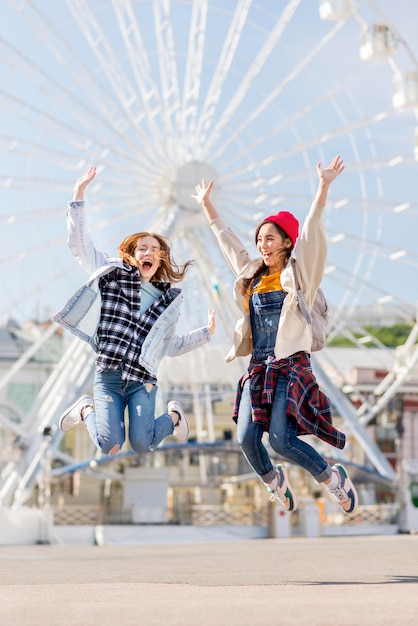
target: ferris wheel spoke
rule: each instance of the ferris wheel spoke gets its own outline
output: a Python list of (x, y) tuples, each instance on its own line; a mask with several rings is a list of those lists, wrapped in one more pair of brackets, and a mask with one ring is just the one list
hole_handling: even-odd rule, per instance
[[(362, 118), (357, 121), (350, 124), (344, 125), (324, 133), (315, 136), (307, 140), (300, 142), (296, 142), (285, 151), (272, 153), (269, 158), (269, 164), (276, 163), (289, 158), (289, 156), (298, 154), (314, 147), (325, 144), (329, 141), (339, 137), (343, 137), (349, 135), (355, 131), (368, 128), (370, 125), (382, 120), (390, 115), (395, 115), (396, 111), (389, 110), (375, 115), (369, 118)], [(391, 159), (386, 161), (386, 166), (391, 167), (397, 163)], [(397, 155), (396, 159), (399, 163), (403, 161), (403, 156)], [(413, 157), (407, 156), (409, 162), (413, 163)], [(224, 146), (218, 150), (222, 153)]]
[(139, 91), (141, 103), (146, 115), (146, 122), (154, 137), (158, 137), (162, 139), (161, 131), (155, 120), (155, 116), (161, 111), (162, 105), (161, 98), (152, 75), (152, 71), (139, 26), (136, 18), (132, 4), (129, 0), (121, 2), (120, 0), (113, 0), (112, 4), (127, 51), (129, 60)]
[[(52, 191), (57, 190), (62, 191), (67, 189), (68, 196), (67, 200), (69, 200), (73, 190), (74, 180), (51, 178), (42, 178), (38, 176), (9, 176), (0, 176), (0, 186), (10, 189), (12, 188), (24, 190), (45, 190)], [(130, 177), (126, 176), (122, 179), (118, 178), (113, 183), (113, 189), (101, 191), (101, 195), (106, 196), (112, 196), (116, 195), (120, 198), (124, 198), (125, 204), (129, 198), (131, 202), (138, 202), (138, 197), (134, 190), (130, 188), (133, 178), (141, 178), (146, 176), (146, 172), (135, 171)], [(145, 183), (141, 187), (141, 206), (145, 203), (158, 202), (158, 187), (154, 182)], [(94, 195), (101, 187), (101, 183), (97, 183), (97, 185), (90, 190), (90, 195)], [(81, 165), (86, 165), (83, 161)], [(7, 220), (11, 217), (7, 215)], [(33, 218), (37, 219), (35, 214)], [(109, 176), (110, 181), (112, 176)]]
[(209, 153), (206, 148), (204, 153), (202, 149), (206, 142), (201, 139), (202, 134), (207, 132), (210, 127), (216, 113), (217, 108), (236, 50), (248, 13), (252, 0), (240, 0), (233, 14), (228, 32), (226, 36), (213, 74), (212, 79), (207, 91), (206, 98), (202, 107), (198, 120), (193, 148), (204, 158), (204, 154)]
[[(272, 123), (267, 132), (261, 133), (256, 137), (250, 141), (245, 142), (240, 151), (236, 150), (228, 158), (221, 161), (222, 168), (227, 168), (233, 163), (247, 154), (251, 153), (256, 148), (270, 141), (272, 137), (278, 137), (290, 126), (292, 126), (301, 119), (308, 118), (315, 110), (319, 110), (321, 106), (329, 102), (334, 102), (336, 97), (344, 90), (348, 88), (350, 84), (355, 82), (371, 70), (370, 66), (364, 66), (361, 71), (354, 74), (330, 88), (323, 86), (320, 97), (313, 100), (309, 103), (304, 105), (301, 109), (284, 114), (283, 111), (276, 106), (277, 112), (277, 117), (283, 117), (282, 121), (277, 124)], [(226, 142), (213, 153), (213, 158), (222, 158), (228, 146), (240, 136), (235, 130), (228, 137)], [(263, 98), (268, 96), (263, 93)]]
[[(300, 75), (302, 71), (306, 69), (312, 61), (338, 32), (343, 26), (344, 22), (337, 22), (333, 28), (296, 66), (265, 98), (258, 107), (255, 107), (242, 123), (235, 129), (235, 135), (240, 135), (245, 132), (248, 127), (267, 110), (267, 109), (278, 97), (293, 80)], [(220, 121), (215, 124), (211, 131), (210, 139), (206, 146), (206, 150), (211, 150), (218, 139), (222, 130), (231, 117), (234, 107), (230, 105), (220, 117)], [(227, 147), (226, 143), (222, 142), (218, 149), (218, 153), (222, 153)], [(245, 77), (241, 84), (247, 88)], [(255, 78), (252, 71), (251, 76)]]
[[(398, 200), (387, 200), (383, 198), (375, 200), (369, 198), (367, 201), (367, 208), (370, 213), (382, 214), (387, 216), (392, 215), (403, 215), (412, 216), (418, 214), (418, 204), (414, 202)], [(338, 213), (345, 207), (349, 207), (350, 213), (364, 211), (365, 199), (352, 197), (344, 197), (338, 200), (333, 200), (331, 204), (331, 211)], [(350, 166), (353, 171), (357, 171), (357, 165), (354, 161)], [(382, 169), (380, 164), (377, 164), (380, 170)], [(366, 170), (369, 168), (366, 162)]]
[[(405, 311), (411, 312), (413, 307), (402, 298), (395, 296), (393, 292), (378, 285), (372, 281), (368, 281), (361, 275), (353, 276), (348, 269), (339, 265), (329, 266), (326, 268), (325, 275), (326, 282), (333, 282), (346, 292), (347, 284), (351, 283), (351, 300), (357, 304), (357, 292), (361, 290), (362, 294), (362, 300), (366, 302), (370, 305), (386, 305), (390, 303), (392, 305), (396, 303)], [(340, 299), (337, 305), (332, 308), (340, 315), (344, 311), (348, 311), (347, 316), (351, 316), (353, 312), (352, 308), (347, 308), (346, 303)]]
[(64, 277), (74, 271), (74, 265), (68, 266), (62, 269), (57, 273), (52, 274), (48, 279), (43, 281), (35, 286), (30, 290), (24, 292), (19, 298), (13, 299), (7, 304), (4, 304), (0, 309), (0, 317), (4, 319), (10, 316), (13, 317), (14, 311), (29, 301), (32, 300), (36, 301), (43, 294), (44, 290), (52, 288)]
[[(2, 37), (0, 41), (2, 45), (13, 58), (13, 64), (17, 72), (26, 77), (29, 82), (33, 84), (36, 89), (44, 94), (48, 94), (56, 103), (62, 111), (66, 111), (72, 119), (89, 133), (93, 133), (95, 128), (98, 124), (103, 127), (115, 137), (115, 136), (134, 147), (135, 143), (129, 140), (126, 135), (119, 131), (109, 120), (106, 116), (100, 115), (96, 107), (92, 108), (87, 100), (79, 98), (77, 93), (63, 85), (43, 68), (32, 61), (29, 57), (6, 41)], [(61, 96), (58, 101), (57, 93)]]
[[(258, 54), (251, 64), (248, 70), (227, 106), (221, 114), (219, 120), (213, 126), (207, 140), (207, 149), (210, 150), (217, 141), (220, 136), (223, 129), (229, 122), (243, 100), (265, 63), (272, 53), (276, 45), (297, 8), (301, 0), (290, 0), (271, 31)], [(252, 114), (248, 116), (245, 124), (241, 125), (240, 133), (244, 131), (254, 118)]]
[[(397, 246), (384, 242), (381, 240), (374, 241), (365, 237), (362, 240), (362, 244), (369, 250), (373, 250), (376, 255), (392, 262), (409, 264), (415, 267), (418, 267), (418, 255), (414, 250), (401, 249)], [(329, 228), (328, 235), (328, 240), (332, 243), (338, 243), (338, 245), (355, 251), (358, 247), (358, 235), (351, 234), (346, 232), (344, 234), (340, 233), (333, 236), (333, 230)]]
[(74, 18), (113, 89), (118, 101), (127, 120), (136, 134), (140, 137), (143, 147), (147, 149), (147, 159), (157, 161), (156, 144), (151, 137), (144, 132), (141, 124), (144, 114), (137, 93), (102, 29), (93, 12), (87, 4), (80, 0), (68, 0), (69, 6)]
[(26, 247), (18, 251), (15, 254), (11, 254), (6, 257), (0, 258), (0, 266), (12, 264), (25, 259), (26, 258), (32, 258), (36, 254), (45, 252), (45, 249), (53, 247), (57, 245), (65, 243), (66, 237), (51, 239), (38, 245), (30, 247)]
[(48, 209), (42, 209), (37, 211), (36, 213), (32, 210), (15, 212), (7, 214), (0, 216), (0, 223), (3, 223), (5, 226), (14, 224), (18, 222), (27, 223), (39, 221), (44, 222), (48, 217), (49, 219), (62, 216), (63, 212), (62, 208), (50, 208)]
[(204, 0), (200, 2), (194, 1), (192, 7), (187, 56), (185, 64), (185, 74), (179, 133), (187, 138), (187, 144), (190, 152), (194, 143), (197, 130), (198, 105), (201, 87), (201, 82), (203, 71), (203, 59), (205, 38), (208, 10), (208, 0)]
[[(62, 33), (58, 31), (56, 24), (30, 0), (23, 4), (18, 0), (8, 0), (15, 6), (16, 10), (29, 27), (51, 52), (63, 68), (79, 87), (83, 91), (88, 94), (89, 99), (93, 102), (96, 109), (102, 112), (105, 117), (115, 123), (117, 114), (120, 110), (120, 106), (117, 101), (112, 90), (99, 81), (96, 73), (94, 73), (82, 57), (77, 54), (77, 49), (63, 38)], [(86, 91), (86, 82), (88, 87)]]
[[(15, 116), (21, 118), (32, 125), (34, 129), (51, 134), (55, 132), (62, 142), (64, 142), (73, 149), (77, 150), (78, 154), (82, 153), (92, 145), (93, 139), (91, 134), (74, 125), (60, 119), (56, 117), (52, 111), (48, 113), (17, 97), (0, 90), (0, 95), (3, 99), (1, 103), (3, 107)], [(100, 135), (94, 138), (95, 145), (99, 146), (102, 151), (110, 151), (121, 160), (130, 163), (134, 162), (134, 157), (122, 149), (101, 139)], [(157, 163), (147, 159), (138, 151), (135, 157), (138, 161), (147, 171), (151, 172), (157, 168)]]
[(141, 98), (141, 104), (145, 113), (145, 121), (154, 139), (159, 147), (161, 147), (163, 136), (160, 128), (156, 122), (156, 116), (161, 114), (163, 106), (158, 89), (152, 76), (152, 72), (145, 46), (138, 23), (133, 9), (132, 2), (128, 1), (112, 0), (113, 7), (128, 54), (128, 56)]
[(69, 151), (65, 151), (41, 145), (35, 141), (30, 141), (14, 136), (0, 135), (0, 149), (11, 154), (18, 154), (29, 159), (36, 153), (39, 159), (46, 163), (53, 164), (71, 171), (75, 171), (86, 165), (86, 159), (81, 159), (78, 161), (73, 161), (73, 154)]
[(163, 122), (167, 133), (168, 147), (172, 150), (174, 150), (176, 130), (174, 129), (180, 125), (180, 105), (179, 90), (173, 33), (170, 17), (170, 3), (165, 0), (153, 0), (153, 4), (155, 20), (155, 30), (161, 83), (162, 97), (164, 104), (162, 115)]

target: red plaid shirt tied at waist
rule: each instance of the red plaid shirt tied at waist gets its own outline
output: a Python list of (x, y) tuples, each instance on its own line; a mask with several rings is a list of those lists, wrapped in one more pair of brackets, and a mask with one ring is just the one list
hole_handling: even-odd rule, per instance
[(346, 438), (344, 434), (332, 426), (331, 404), (328, 398), (320, 389), (312, 370), (309, 355), (305, 352), (298, 352), (290, 357), (280, 360), (270, 357), (265, 361), (251, 360), (247, 371), (238, 383), (233, 416), (234, 421), (237, 421), (242, 391), (245, 382), (250, 379), (250, 393), (253, 421), (262, 424), (267, 431), (269, 430), (270, 418), (275, 389), (279, 376), (285, 376), (287, 380), (287, 413), (296, 419), (298, 426), (298, 435), (304, 435), (311, 434), (337, 448), (341, 449), (345, 447)]

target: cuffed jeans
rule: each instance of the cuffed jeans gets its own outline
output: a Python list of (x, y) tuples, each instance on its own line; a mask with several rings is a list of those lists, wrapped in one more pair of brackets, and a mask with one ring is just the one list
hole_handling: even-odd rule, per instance
[[(307, 470), (319, 484), (331, 477), (331, 468), (327, 461), (310, 445), (297, 436), (297, 421), (286, 413), (286, 389), (287, 379), (280, 375), (275, 391), (271, 414), (269, 433), (269, 442), (274, 451), (287, 460), (300, 466)], [(265, 483), (271, 482), (275, 476), (275, 468), (262, 441), (264, 430), (262, 425), (252, 421), (252, 414), (250, 396), (250, 380), (247, 380), (244, 386), (240, 403), (237, 424), (237, 439), (243, 453), (249, 464)]]

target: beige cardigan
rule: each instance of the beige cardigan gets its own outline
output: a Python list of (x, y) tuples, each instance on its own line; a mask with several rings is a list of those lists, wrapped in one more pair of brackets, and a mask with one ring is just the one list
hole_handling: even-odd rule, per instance
[[(226, 357), (226, 361), (231, 361), (237, 356), (246, 356), (252, 353), (252, 340), (250, 318), (245, 306), (245, 299), (240, 290), (243, 278), (251, 276), (260, 260), (251, 258), (236, 235), (226, 224), (222, 218), (218, 217), (211, 222), (211, 228), (216, 236), (221, 249), (236, 279), (234, 285), (234, 298), (243, 315), (235, 326), (234, 343)], [(304, 222), (300, 236), (295, 247), (294, 254), (297, 261), (296, 269), (300, 286), (305, 296), (307, 304), (311, 307), (322, 279), (326, 260), (327, 244), (324, 227), (321, 218), (325, 207), (314, 203), (311, 208)], [(312, 339), (311, 328), (298, 306), (294, 277), (290, 261), (281, 274), (281, 284), (287, 295), (283, 304), (275, 346), (275, 355), (277, 359), (285, 358), (299, 351), (310, 352)]]

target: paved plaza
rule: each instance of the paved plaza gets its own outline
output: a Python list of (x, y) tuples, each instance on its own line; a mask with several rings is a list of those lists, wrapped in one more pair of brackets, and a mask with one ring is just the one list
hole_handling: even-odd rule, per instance
[(362, 625), (373, 626), (415, 626), (418, 622), (418, 536), (408, 535), (350, 537), (265, 539), (161, 545), (81, 546), (0, 546), (0, 626), (247, 626), (293, 625), (350, 626)]

